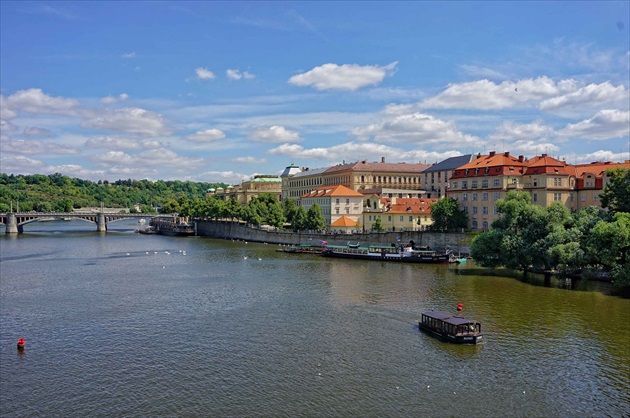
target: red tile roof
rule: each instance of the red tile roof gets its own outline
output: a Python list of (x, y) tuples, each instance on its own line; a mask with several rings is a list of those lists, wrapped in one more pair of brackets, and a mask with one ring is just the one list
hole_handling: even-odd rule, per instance
[(315, 189), (310, 192), (305, 194), (301, 196), (301, 198), (318, 197), (329, 197), (333, 196), (340, 197), (363, 197), (364, 195), (349, 188), (342, 185), (337, 185), (335, 186), (323, 186)]
[(353, 227), (357, 225), (357, 222), (345, 216), (341, 217), (331, 224), (332, 227)]

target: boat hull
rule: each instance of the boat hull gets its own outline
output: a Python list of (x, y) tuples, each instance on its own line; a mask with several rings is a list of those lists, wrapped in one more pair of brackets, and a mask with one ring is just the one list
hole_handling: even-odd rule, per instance
[(322, 256), (327, 257), (365, 260), (391, 262), (414, 263), (421, 263), (444, 264), (449, 263), (450, 258), (448, 254), (427, 256), (419, 256), (407, 257), (397, 254), (388, 254), (384, 255), (380, 254), (373, 254), (341, 253), (329, 250), (323, 250)]
[(420, 321), (419, 324), (419, 329), (424, 332), (435, 337), (452, 343), (459, 344), (468, 344), (472, 345), (481, 344), (483, 341), (483, 335), (480, 334), (476, 335), (453, 335), (443, 331), (435, 330), (429, 327), (424, 326)]

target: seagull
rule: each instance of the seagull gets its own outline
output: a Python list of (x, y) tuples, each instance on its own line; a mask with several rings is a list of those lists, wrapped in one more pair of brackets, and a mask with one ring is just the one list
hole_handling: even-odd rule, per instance
[(261, 261), (262, 260), (259, 256), (258, 260)]
[(244, 256), (245, 261), (247, 258), (247, 256)]

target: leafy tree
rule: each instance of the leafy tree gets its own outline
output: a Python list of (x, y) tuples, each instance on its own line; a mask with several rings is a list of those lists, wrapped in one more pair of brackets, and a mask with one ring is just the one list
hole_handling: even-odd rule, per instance
[(599, 221), (592, 230), (589, 238), (591, 251), (596, 252), (601, 263), (605, 270), (611, 272), (613, 280), (617, 286), (626, 286), (630, 285), (630, 213), (619, 212), (615, 214), (612, 222)]
[(325, 230), (327, 226), (320, 207), (317, 203), (314, 203), (307, 212), (307, 221), (306, 223), (307, 229), (314, 230)]
[(433, 221), (433, 228), (439, 231), (452, 231), (466, 227), (468, 222), (468, 218), (465, 212), (459, 208), (456, 200), (452, 198), (446, 197), (439, 200), (431, 205), (431, 214)]
[(224, 217), (229, 218), (232, 220), (237, 219), (241, 217), (242, 210), (242, 206), (241, 205), (236, 199), (232, 198), (227, 201), (226, 203), (224, 213)]
[(610, 181), (605, 185), (604, 190), (600, 195), (601, 204), (603, 208), (608, 208), (611, 213), (623, 212), (630, 213), (630, 169), (614, 168), (606, 171)]
[(292, 230), (297, 231), (307, 229), (307, 212), (303, 206), (298, 206), (293, 217), (292, 222)]
[(161, 212), (164, 213), (176, 213), (180, 211), (180, 206), (178, 202), (172, 199), (170, 200), (169, 200), (163, 204)]
[(286, 198), (286, 199), (282, 201), (282, 206), (283, 212), (287, 222), (292, 223), (297, 210), (297, 206), (294, 200), (290, 198)]
[(378, 216), (375, 221), (372, 225), (372, 229), (377, 232), (382, 232), (384, 229), (381, 218), (382, 217)]
[(490, 231), (475, 236), (471, 245), (471, 257), (481, 266), (495, 268), (503, 265), (503, 259), (501, 258), (502, 248), (503, 231), (491, 229)]

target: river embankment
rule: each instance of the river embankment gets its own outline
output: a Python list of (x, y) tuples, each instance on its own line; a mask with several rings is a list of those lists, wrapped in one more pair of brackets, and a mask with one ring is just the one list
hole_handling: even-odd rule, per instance
[(255, 227), (240, 222), (196, 220), (196, 235), (215, 238), (244, 240), (254, 242), (288, 245), (293, 244), (297, 245), (304, 244), (320, 244), (323, 240), (332, 245), (344, 245), (350, 242), (355, 244), (360, 243), (364, 245), (386, 245), (408, 243), (412, 241), (418, 246), (428, 246), (434, 249), (450, 249), (457, 254), (468, 255), (470, 251), (469, 237), (464, 233), (449, 233), (418, 231), (398, 231), (359, 233), (330, 233), (318, 231), (302, 231), (298, 232), (260, 227)]

